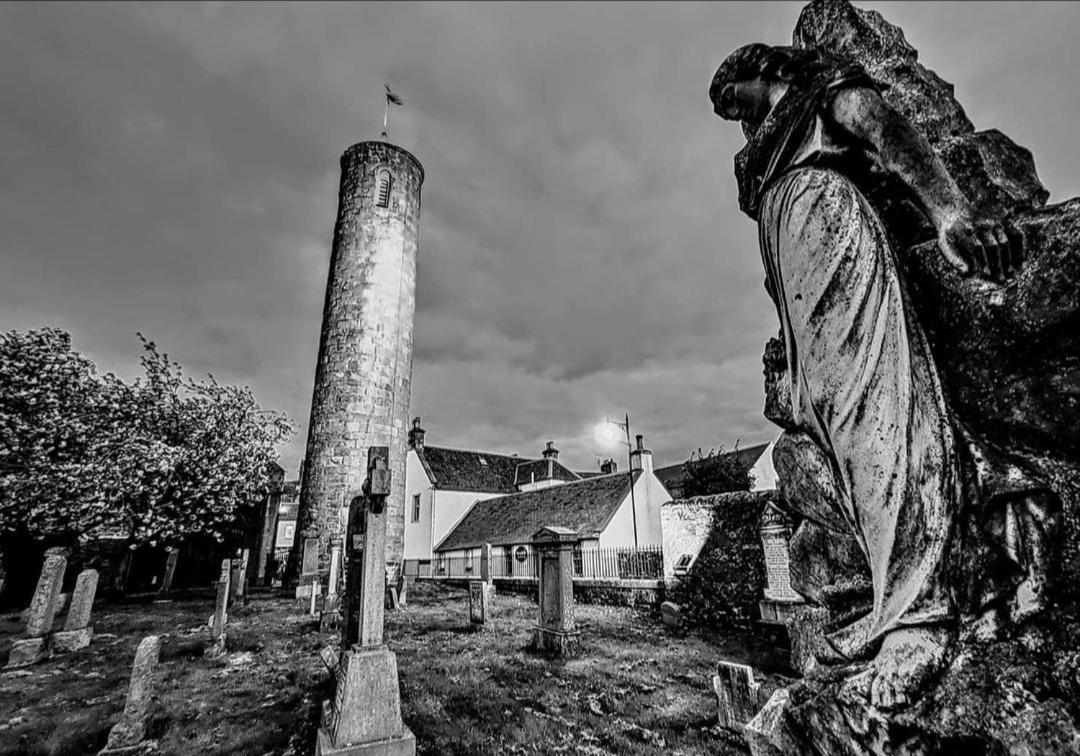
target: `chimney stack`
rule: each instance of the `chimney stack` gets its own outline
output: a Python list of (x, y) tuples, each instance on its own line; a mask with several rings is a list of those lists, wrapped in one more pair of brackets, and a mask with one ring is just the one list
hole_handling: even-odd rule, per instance
[(600, 470), (603, 475), (612, 474), (617, 472), (617, 462), (613, 459), (610, 458), (600, 463)]
[(408, 447), (420, 452), (424, 447), (425, 430), (421, 426), (421, 417), (418, 416), (413, 419), (412, 426), (408, 435)]
[(643, 440), (643, 435), (639, 434), (636, 437), (636, 447), (630, 452), (630, 458), (631, 470), (646, 470), (652, 473), (653, 467), (652, 456), (652, 452), (644, 447)]
[(557, 460), (559, 455), (559, 450), (554, 445), (554, 441), (548, 441), (542, 455), (544, 459), (552, 459)]

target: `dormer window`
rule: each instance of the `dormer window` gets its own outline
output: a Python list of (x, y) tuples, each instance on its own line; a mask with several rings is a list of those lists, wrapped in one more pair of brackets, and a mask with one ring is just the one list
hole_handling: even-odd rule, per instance
[(380, 207), (389, 207), (390, 194), (392, 186), (393, 179), (390, 171), (384, 168), (378, 171), (376, 175), (376, 204)]

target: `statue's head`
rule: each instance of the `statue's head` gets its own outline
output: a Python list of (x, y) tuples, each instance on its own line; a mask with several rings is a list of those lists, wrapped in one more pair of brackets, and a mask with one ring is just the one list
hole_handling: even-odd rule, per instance
[(738, 120), (752, 123), (761, 121), (770, 109), (769, 95), (779, 86), (797, 84), (810, 78), (831, 64), (821, 52), (784, 46), (772, 46), (761, 43), (752, 43), (737, 49), (724, 60), (714, 76), (708, 93), (716, 114), (728, 120)]

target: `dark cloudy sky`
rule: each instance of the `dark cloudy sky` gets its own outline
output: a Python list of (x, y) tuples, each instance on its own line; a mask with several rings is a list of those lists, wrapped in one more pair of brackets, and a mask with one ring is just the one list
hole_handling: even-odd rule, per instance
[[(285, 410), (302, 429), (281, 460), (291, 473), (303, 452), (342, 150), (381, 131), (384, 80), (406, 101), (392, 113), (391, 136), (425, 164), (412, 413), (423, 415), (430, 443), (534, 455), (553, 438), (574, 467), (590, 469), (602, 453), (592, 435), (597, 419), (627, 412), (661, 463), (675, 462), (698, 447), (767, 441), (775, 432), (761, 416), (761, 350), (777, 321), (764, 291), (754, 226), (737, 212), (730, 158), (741, 145), (738, 130), (712, 115), (706, 93), (713, 70), (728, 52), (747, 41), (788, 43), (801, 3), (653, 4), (482, 4), (1, 4), (0, 16), (0, 330), (61, 325), (104, 371), (134, 375), (140, 330), (194, 374), (250, 384), (264, 405)], [(1080, 194), (1080, 156), (1077, 140), (1080, 3), (865, 3), (901, 25), (928, 65), (949, 80), (978, 128), (997, 127), (1032, 150), (1053, 201)]]

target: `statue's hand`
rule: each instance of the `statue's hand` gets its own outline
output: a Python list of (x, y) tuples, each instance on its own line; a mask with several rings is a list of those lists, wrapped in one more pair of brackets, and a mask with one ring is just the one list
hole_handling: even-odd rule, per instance
[(1003, 282), (1016, 273), (1024, 259), (1022, 236), (1012, 227), (998, 220), (978, 215), (967, 208), (946, 215), (938, 226), (938, 242), (942, 253), (948, 262), (966, 275), (973, 275), (997, 282)]

